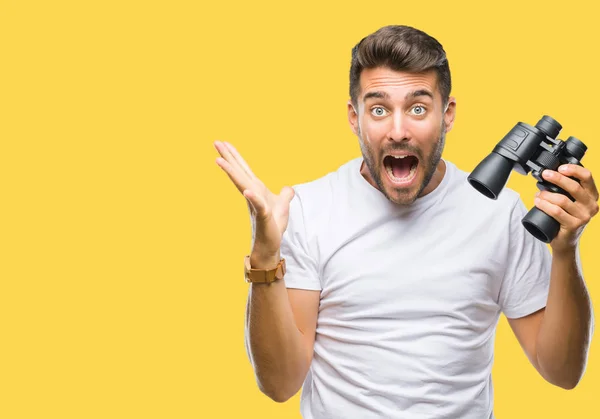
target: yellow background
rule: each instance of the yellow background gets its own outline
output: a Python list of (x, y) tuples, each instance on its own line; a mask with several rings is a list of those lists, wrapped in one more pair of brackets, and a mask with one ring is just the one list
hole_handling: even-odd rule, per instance
[[(299, 418), (299, 394), (283, 405), (272, 401), (258, 391), (243, 343), (243, 323), (247, 291), (242, 272), (242, 257), (249, 251), (250, 231), (245, 201), (215, 163), (214, 139), (233, 142), (266, 184), (275, 189), (318, 178), (361, 153), (346, 121), (350, 49), (364, 36), (387, 24), (409, 24), (429, 32), (446, 47), (453, 76), (453, 94), (457, 99), (457, 117), (443, 156), (470, 171), (518, 120), (534, 125), (544, 113), (555, 117), (564, 127), (560, 137), (577, 136), (590, 147), (583, 163), (600, 177), (600, 149), (598, 145), (598, 10), (584, 2), (399, 2), (319, 2), (65, 1), (0, 1), (0, 194), (2, 214), (0, 218), (0, 418)], [(550, 386), (533, 370), (502, 317), (498, 329), (494, 376), (497, 418), (598, 418), (600, 351), (594, 344), (586, 376), (573, 392)], [(594, 219), (582, 237), (584, 271), (594, 303), (600, 300), (600, 262), (595, 247), (600, 237), (600, 220)], [(531, 208), (536, 190), (534, 178), (512, 174), (509, 183)]]

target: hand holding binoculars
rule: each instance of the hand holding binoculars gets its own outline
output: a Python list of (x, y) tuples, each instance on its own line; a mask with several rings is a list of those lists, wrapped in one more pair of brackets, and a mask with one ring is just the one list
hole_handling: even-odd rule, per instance
[[(582, 166), (581, 161), (588, 147), (583, 142), (572, 136), (563, 141), (557, 138), (562, 128), (561, 124), (549, 116), (544, 115), (534, 127), (519, 121), (495, 147), (491, 153), (481, 161), (467, 178), (469, 183), (477, 190), (488, 198), (497, 199), (513, 170), (522, 175), (526, 175), (530, 172), (537, 181), (537, 189), (563, 194), (573, 201), (573, 197), (564, 190), (542, 178), (542, 172), (547, 169), (556, 171), (561, 164), (574, 164)], [(540, 240), (547, 243), (551, 242), (558, 233), (560, 225), (557, 221), (536, 207), (533, 207), (521, 221), (526, 230)]]

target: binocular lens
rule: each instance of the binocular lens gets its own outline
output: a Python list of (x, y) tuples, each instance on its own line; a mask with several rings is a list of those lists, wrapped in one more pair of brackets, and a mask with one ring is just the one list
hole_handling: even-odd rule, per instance
[(555, 138), (559, 134), (562, 129), (562, 125), (552, 118), (548, 116), (543, 116), (535, 126), (542, 131), (551, 138)]
[(548, 244), (558, 233), (561, 225), (554, 219), (536, 207), (533, 207), (522, 220), (522, 223), (526, 230), (539, 240)]
[(579, 160), (582, 159), (587, 149), (587, 147), (583, 142), (572, 136), (570, 136), (565, 142), (566, 148), (570, 155), (574, 157)]
[(474, 188), (487, 197), (492, 199), (496, 199), (504, 187), (513, 168), (514, 162), (494, 152), (492, 152), (482, 161), (479, 164), (468, 177), (468, 181)]

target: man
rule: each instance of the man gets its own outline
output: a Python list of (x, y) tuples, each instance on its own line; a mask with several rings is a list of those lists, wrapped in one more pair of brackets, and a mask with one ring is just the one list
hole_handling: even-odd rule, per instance
[(453, 127), (457, 101), (450, 95), (451, 77), (444, 49), (436, 40), (423, 32), (407, 26), (388, 26), (366, 37), (353, 49), (350, 76), (349, 124), (360, 141), (362, 155), (322, 178), (273, 194), (254, 174), (232, 144), (216, 142), (219, 164), (248, 201), (253, 221), (253, 250), (246, 260), (247, 278), (251, 282), (247, 308), (246, 344), (260, 390), (277, 402), (284, 402), (302, 388), (301, 413), (305, 419), (346, 418), (494, 418), (491, 375), (495, 331), (500, 313), (504, 313), (531, 363), (548, 382), (569, 390), (577, 385), (584, 371), (592, 329), (591, 303), (576, 260), (577, 245), (583, 228), (598, 211), (598, 192), (589, 170), (568, 164), (562, 173), (544, 170), (544, 178), (568, 191), (577, 201), (544, 190), (535, 205), (561, 223), (560, 231), (549, 248), (526, 231), (520, 222), (527, 211), (518, 194), (506, 187), (496, 202), (483, 196), (466, 182), (467, 174), (441, 157), (446, 133)]

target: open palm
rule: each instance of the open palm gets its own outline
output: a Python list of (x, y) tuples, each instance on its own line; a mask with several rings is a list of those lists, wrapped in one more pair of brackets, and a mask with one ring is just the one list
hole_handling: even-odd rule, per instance
[(217, 158), (216, 162), (224, 170), (240, 192), (246, 198), (251, 216), (252, 228), (252, 242), (253, 252), (267, 256), (278, 254), (283, 234), (287, 228), (289, 213), (289, 206), (295, 191), (289, 187), (284, 187), (278, 196), (271, 192), (260, 179), (256, 177), (248, 165), (236, 149), (230, 143), (216, 141), (214, 145), (221, 157)]

